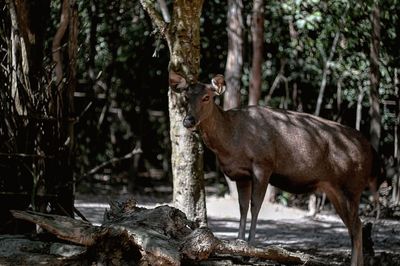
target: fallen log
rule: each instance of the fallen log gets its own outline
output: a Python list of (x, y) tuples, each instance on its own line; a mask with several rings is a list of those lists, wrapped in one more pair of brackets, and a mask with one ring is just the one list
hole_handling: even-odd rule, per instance
[(83, 245), (87, 247), (86, 255), (94, 262), (100, 262), (107, 265), (181, 265), (182, 260), (190, 260), (197, 261), (206, 260), (213, 254), (228, 254), (234, 256), (256, 257), (263, 260), (271, 260), (282, 264), (301, 265), (326, 265), (327, 263), (322, 260), (300, 252), (291, 252), (280, 247), (272, 246), (261, 248), (250, 246), (247, 242), (238, 240), (234, 241), (221, 240), (215, 237), (208, 227), (197, 228), (195, 223), (187, 219), (185, 214), (178, 209), (165, 205), (153, 209), (139, 208), (133, 199), (122, 203), (111, 203), (111, 209), (105, 212), (104, 221), (101, 226), (95, 226), (87, 222), (62, 216), (46, 214), (28, 211), (12, 211), (13, 217), (35, 223), (59, 238), (77, 244)]

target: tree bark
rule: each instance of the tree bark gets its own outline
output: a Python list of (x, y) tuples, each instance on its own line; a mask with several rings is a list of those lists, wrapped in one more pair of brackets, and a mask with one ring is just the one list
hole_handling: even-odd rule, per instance
[[(223, 106), (224, 110), (240, 107), (240, 95), (243, 60), (243, 39), (244, 33), (243, 14), (243, 5), (242, 0), (228, 0), (227, 25), (228, 46), (227, 63), (226, 61), (225, 74), (226, 90), (224, 94)], [(238, 198), (237, 192), (236, 183), (225, 176), (226, 181), (229, 189), (230, 196), (234, 198)]]
[(226, 110), (239, 107), (240, 103), (240, 95), (243, 60), (243, 16), (242, 18), (243, 7), (242, 0), (228, 0), (227, 28), (228, 42), (228, 50), (225, 74), (226, 90), (224, 94), (224, 109)]
[(249, 105), (257, 105), (261, 95), (262, 75), (263, 52), (264, 34), (264, 0), (253, 0), (253, 12), (252, 23), (251, 27), (253, 48), (252, 63), (251, 77), (249, 91)]
[(374, 1), (374, 5), (372, 11), (371, 16), (372, 34), (370, 50), (370, 84), (371, 82), (370, 91), (370, 114), (371, 118), (370, 127), (370, 137), (371, 143), (375, 150), (379, 152), (379, 145), (381, 133), (381, 123), (380, 106), (379, 93), (380, 73), (379, 62), (380, 40), (381, 36), (380, 31), (380, 10), (378, 1)]
[[(203, 147), (199, 136), (184, 128), (182, 122), (186, 114), (187, 101), (182, 94), (178, 94), (170, 90), (169, 94), (170, 134), (172, 146), (172, 165), (174, 189), (173, 194), (174, 203), (177, 208), (182, 210), (187, 214), (189, 219), (194, 220), (202, 224), (207, 224), (205, 201), (204, 176), (203, 167)], [(193, 83), (197, 81), (200, 68), (200, 18), (203, 0), (189, 1), (177, 0), (174, 5), (170, 30), (172, 37), (169, 44), (171, 53), (170, 64), (170, 69), (178, 73), (182, 73), (189, 83)]]
[[(173, 201), (175, 206), (183, 211), (187, 215), (190, 220), (194, 220), (200, 224), (206, 224), (207, 220), (205, 202), (205, 197), (203, 163), (203, 148), (199, 135), (184, 128), (182, 122), (186, 114), (187, 101), (183, 95), (169, 90), (168, 95), (169, 100), (170, 134), (172, 150), (171, 158), (173, 181)], [(203, 0), (188, 1), (182, 0), (178, 0), (174, 1), (171, 24), (166, 24), (162, 17), (155, 9), (155, 1), (147, 0), (141, 0), (141, 4), (150, 16), (152, 20), (159, 32), (167, 41), (170, 53), (170, 57), (169, 70), (179, 74), (185, 78), (189, 84), (197, 82), (200, 69), (200, 18), (203, 2)]]

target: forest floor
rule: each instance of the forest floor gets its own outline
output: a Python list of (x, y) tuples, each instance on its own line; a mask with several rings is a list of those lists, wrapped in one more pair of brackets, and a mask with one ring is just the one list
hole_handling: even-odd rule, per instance
[[(338, 216), (332, 211), (325, 211), (313, 217), (308, 216), (307, 211), (296, 208), (292, 208), (281, 205), (264, 202), (263, 206), (260, 212), (257, 227), (257, 246), (264, 247), (270, 245), (277, 245), (292, 251), (299, 251), (328, 260), (330, 265), (350, 265), (350, 239), (346, 228)], [(381, 219), (377, 221), (371, 218), (362, 217), (363, 223), (372, 222), (372, 237), (374, 245), (375, 257), (366, 265), (400, 265), (400, 220)], [(207, 195), (207, 208), (208, 224), (215, 236), (222, 239), (236, 239), (239, 225), (239, 210), (237, 200), (231, 197), (218, 197), (214, 195)], [(133, 196), (128, 194), (118, 195), (99, 196), (77, 195), (76, 206), (90, 222), (100, 225), (104, 211), (108, 206), (108, 200), (117, 200), (122, 201)], [(140, 206), (149, 208), (170, 203), (170, 197), (159, 198), (146, 195), (142, 193), (134, 196)], [(268, 264), (257, 260), (237, 258), (232, 264), (245, 265), (279, 265), (277, 264)], [(231, 261), (226, 265), (231, 265)]]
[[(350, 265), (350, 241), (347, 230), (333, 210), (326, 210), (314, 217), (310, 217), (306, 210), (265, 202), (260, 212), (257, 226), (256, 245), (262, 247), (266, 247), (270, 245), (279, 246), (294, 252), (301, 252), (330, 262), (326, 265)], [(28, 236), (0, 235), (0, 265), (65, 265), (59, 256), (72, 256), (83, 251), (83, 247), (68, 244), (64, 242), (51, 244), (48, 240)], [(93, 224), (98, 226), (102, 223), (104, 211), (109, 208), (109, 201), (123, 201), (133, 197), (141, 207), (152, 208), (160, 205), (171, 204), (172, 188), (165, 186), (154, 186), (144, 187), (132, 194), (127, 193), (127, 189), (119, 189), (109, 188), (104, 190), (104, 186), (93, 185), (91, 193), (80, 193), (76, 194), (75, 207)], [(400, 220), (386, 219), (380, 219), (376, 221), (372, 218), (362, 217), (363, 223), (372, 222), (372, 238), (374, 245), (375, 256), (367, 258), (365, 265), (400, 265)], [(208, 225), (217, 238), (232, 240), (237, 237), (239, 222), (239, 209), (237, 199), (227, 196), (223, 197), (217, 196), (217, 192), (211, 187), (207, 187), (207, 207)], [(194, 265), (281, 265), (275, 262), (262, 261), (252, 258), (245, 258), (238, 256), (218, 256)]]

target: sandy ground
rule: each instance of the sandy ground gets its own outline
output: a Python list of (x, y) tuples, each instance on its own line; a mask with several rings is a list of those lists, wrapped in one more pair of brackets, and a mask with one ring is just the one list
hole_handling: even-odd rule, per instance
[[(264, 203), (259, 215), (256, 239), (259, 246), (278, 245), (294, 251), (301, 251), (332, 259), (332, 265), (347, 265), (350, 254), (350, 240), (346, 229), (338, 216), (334, 213), (319, 214), (314, 218), (308, 217), (306, 211), (294, 208), (290, 208), (277, 204)], [(209, 226), (217, 237), (225, 239), (236, 239), (239, 223), (239, 210), (237, 200), (230, 197), (207, 196), (207, 213)], [(386, 253), (400, 255), (400, 221), (386, 220), (379, 220), (373, 224), (372, 235), (376, 254)], [(92, 223), (100, 224), (103, 216), (104, 210), (109, 207), (106, 197), (97, 197), (77, 196), (76, 206)], [(150, 208), (158, 205), (169, 204), (164, 202), (157, 202), (137, 199), (139, 205)], [(112, 197), (112, 200), (120, 200), (127, 199), (128, 195)], [(363, 219), (363, 222), (374, 222), (373, 220)]]

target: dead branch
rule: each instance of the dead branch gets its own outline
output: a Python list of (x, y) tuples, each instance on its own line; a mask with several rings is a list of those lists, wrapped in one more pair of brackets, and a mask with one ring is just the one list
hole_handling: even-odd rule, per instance
[(93, 237), (91, 237), (93, 233), (100, 229), (94, 226), (89, 223), (73, 219), (69, 217), (56, 215), (50, 215), (36, 212), (28, 211), (22, 211), (12, 210), (11, 213), (15, 218), (25, 220), (37, 224), (51, 233), (56, 235), (58, 238), (72, 242), (77, 244), (86, 245), (93, 245), (95, 242)]
[(140, 0), (140, 2), (143, 7), (143, 8), (148, 14), (155, 25), (157, 29), (160, 33), (162, 37), (164, 37), (168, 42), (170, 38), (168, 30), (168, 25), (160, 14), (155, 8), (156, 2), (155, 0)]
[(87, 222), (81, 221), (66, 217), (27, 211), (12, 211), (13, 217), (35, 223), (47, 230), (61, 239), (67, 240), (81, 245), (86, 245), (91, 252), (95, 251), (98, 262), (118, 261), (141, 263), (141, 265), (181, 265), (181, 259), (198, 261), (207, 259), (213, 254), (224, 254), (254, 257), (264, 260), (270, 260), (286, 264), (319, 265), (326, 265), (326, 262), (300, 252), (291, 252), (280, 247), (272, 246), (265, 248), (259, 248), (251, 246), (246, 242), (239, 240), (232, 241), (222, 240), (215, 237), (209, 228), (204, 227), (195, 229), (195, 223), (187, 219), (185, 214), (177, 209), (166, 205), (150, 209), (137, 207), (134, 199), (121, 203), (112, 203), (110, 211), (106, 211), (103, 226), (94, 226)]
[(94, 167), (85, 174), (82, 176), (85, 177), (92, 175), (96, 173), (105, 167), (111, 164), (114, 164), (124, 160), (132, 158), (133, 156), (137, 154), (142, 153), (142, 150), (139, 148), (135, 147), (132, 151), (121, 157), (115, 158), (113, 158), (98, 165)]

